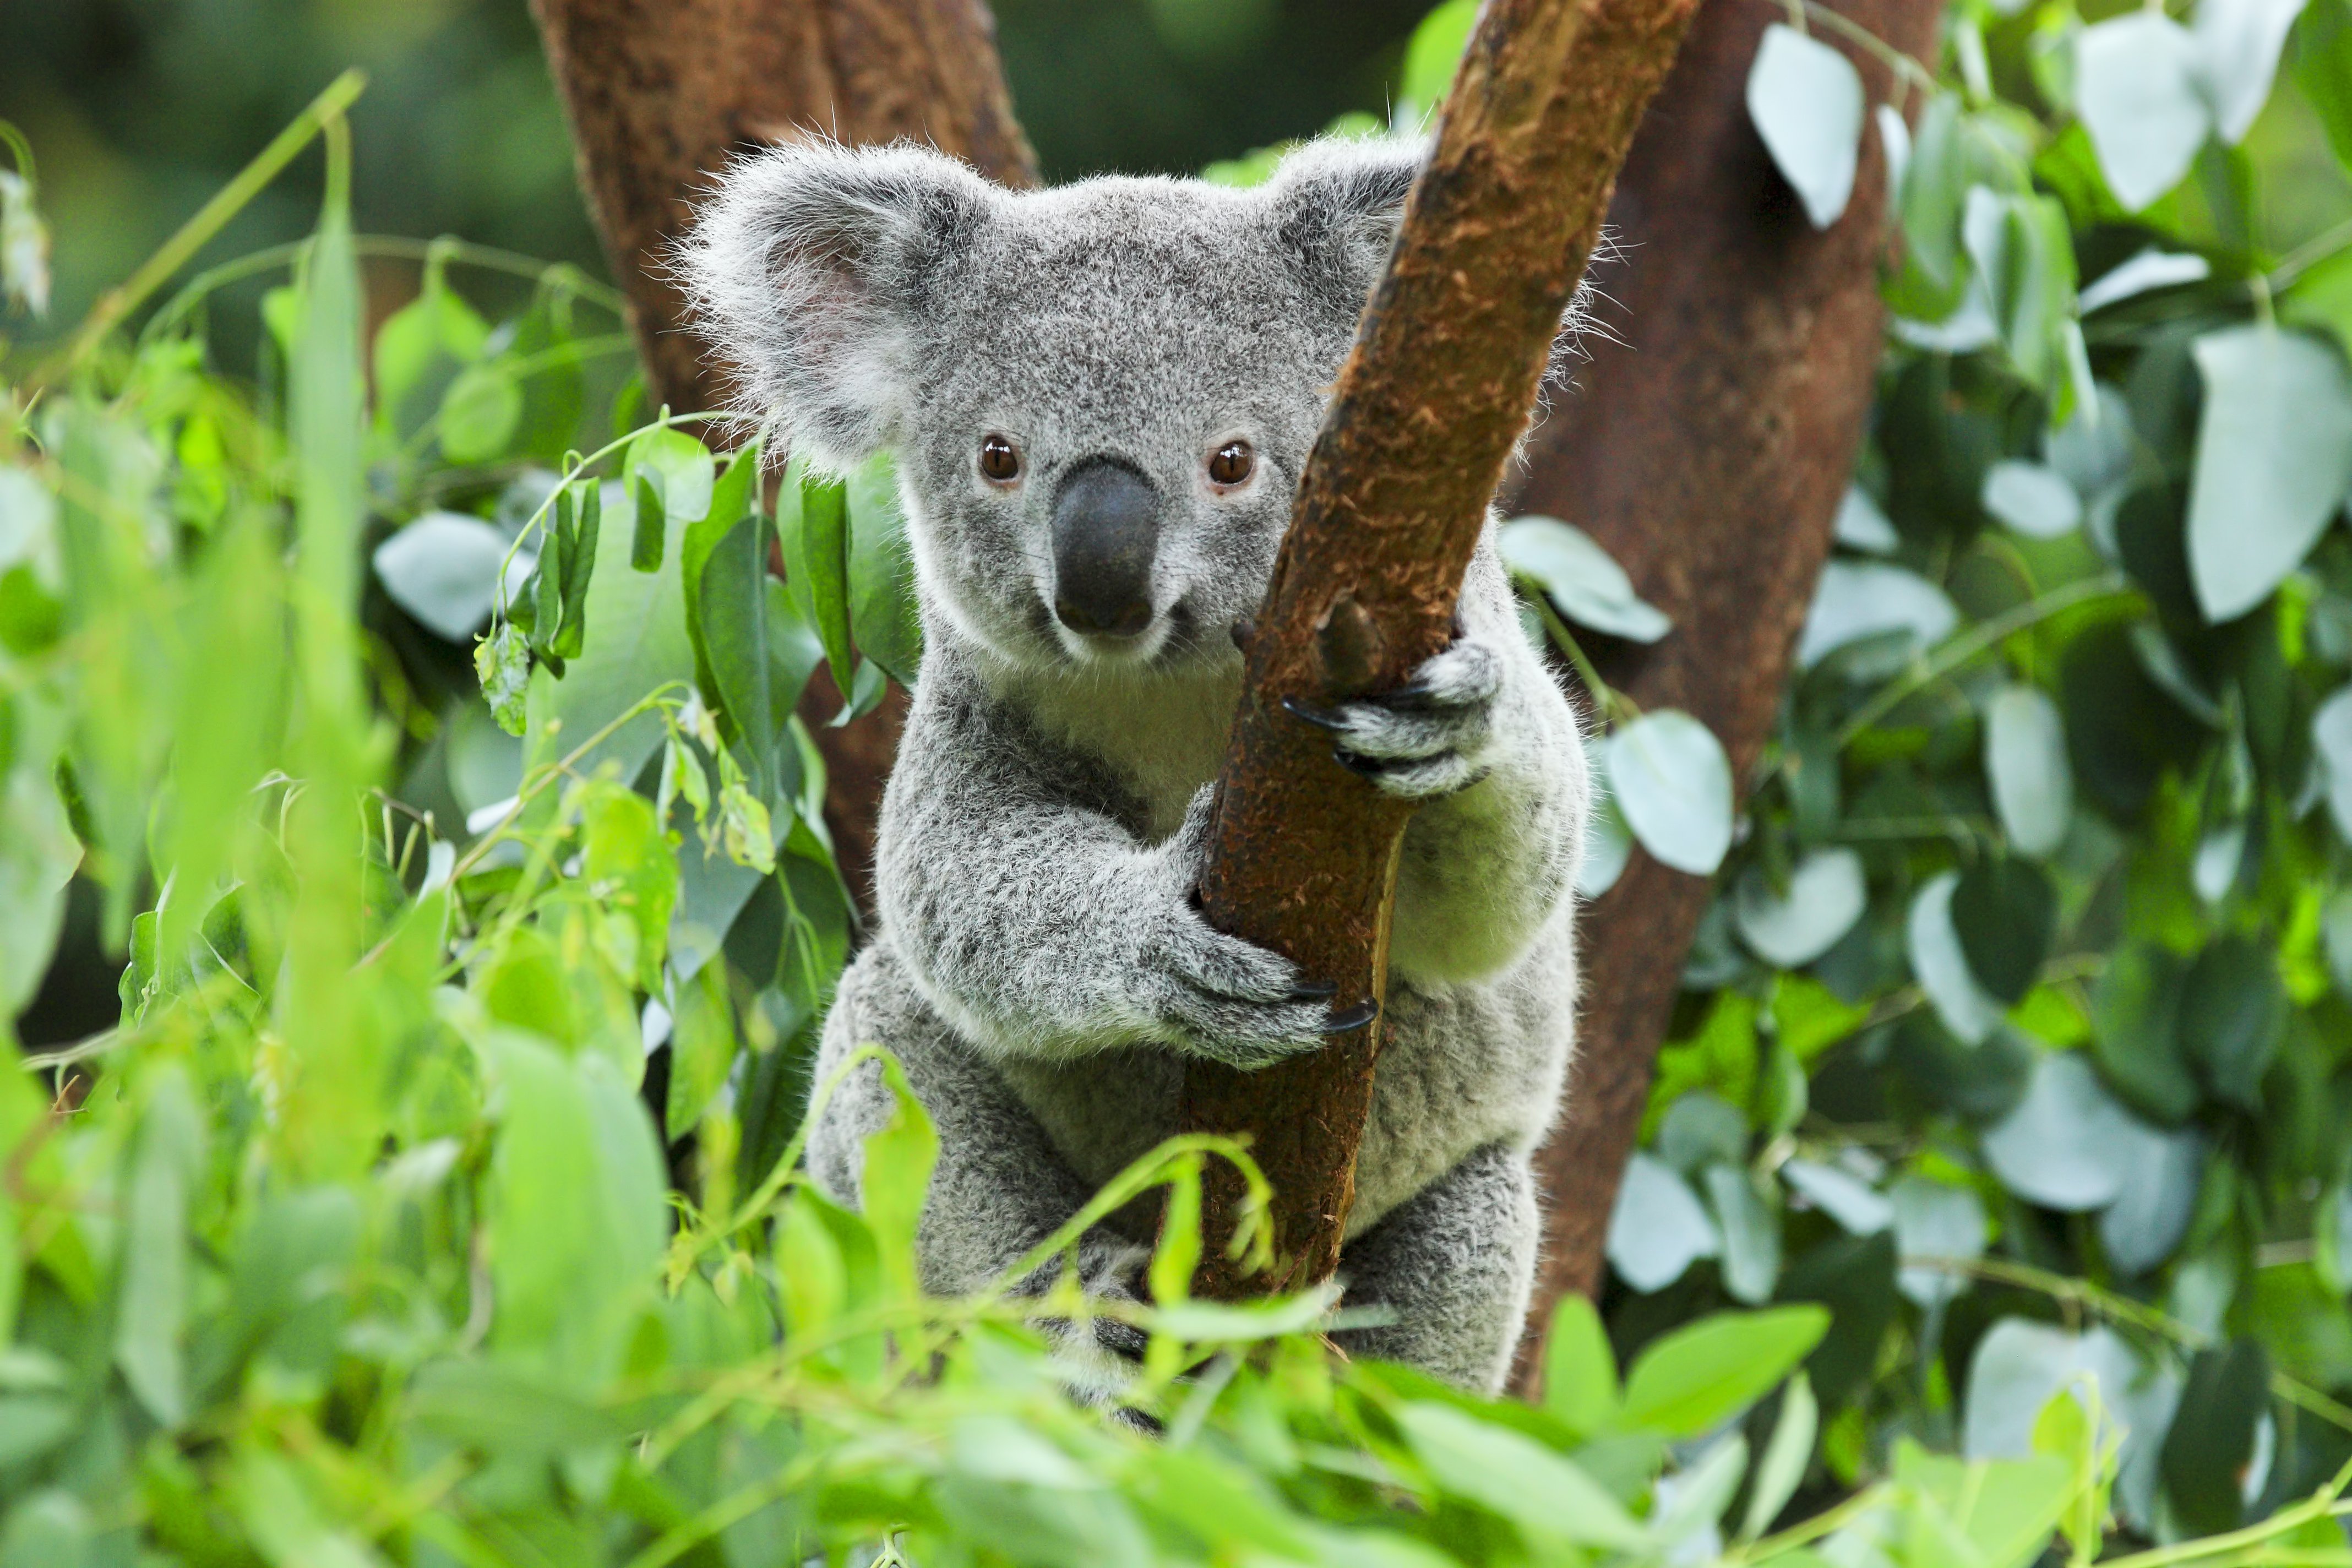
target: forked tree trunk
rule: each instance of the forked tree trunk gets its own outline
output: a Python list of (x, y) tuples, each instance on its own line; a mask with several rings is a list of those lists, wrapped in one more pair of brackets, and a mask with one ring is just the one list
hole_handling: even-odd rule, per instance
[[(1338, 985), (1336, 1008), (1378, 1007), (1385, 994), (1388, 924), (1407, 808), (1332, 764), (1328, 736), (1283, 711), (1285, 698), (1321, 704), (1399, 685), (1443, 647), (1486, 508), (1529, 416), (1560, 320), (1597, 239), (1613, 181), (1646, 104), (1664, 77), (1696, 0), (1487, 0), (1447, 103), (1435, 147), (1412, 194), (1387, 272), (1373, 292), (1302, 479), (1293, 518), (1248, 644), (1245, 690), (1222, 772), (1202, 895), (1212, 923), (1290, 957), (1310, 977)], [(1244, 1190), (1231, 1166), (1214, 1163), (1205, 1185), (1201, 1290), (1221, 1296), (1318, 1282), (1336, 1268), (1371, 1094), (1380, 1022), (1255, 1074), (1188, 1061), (1181, 1117), (1185, 1130), (1246, 1133), (1274, 1189), (1275, 1277), (1244, 1278), (1226, 1254)]]
[[(689, 223), (692, 203), (730, 156), (796, 136), (824, 135), (855, 144), (911, 138), (963, 158), (1003, 184), (1036, 184), (1036, 162), (1011, 110), (984, 0), (531, 0), (572, 130), (582, 183), (614, 279), (632, 301), (632, 322), (653, 401), (684, 413), (721, 406), (729, 390), (684, 322), (685, 301), (666, 264), (669, 247)], [(896, 691), (884, 709), (840, 730), (828, 727), (840, 696), (821, 676), (802, 708), (828, 764), (828, 816), (845, 875), (862, 900), (868, 896), (875, 816), (905, 709)]]
[[(1851, 206), (1828, 232), (1815, 232), (1750, 128), (1743, 89), (1763, 27), (1780, 13), (1757, 0), (1707, 0), (1628, 158), (1609, 220), (1627, 259), (1602, 282), (1622, 307), (1607, 319), (1622, 342), (1601, 342), (1536, 437), (1517, 509), (1560, 516), (1584, 528), (1626, 568), (1638, 592), (1674, 618), (1675, 631), (1650, 647), (1595, 638), (1591, 649), (1602, 677), (1646, 707), (1684, 707), (1722, 739), (1743, 787), (1773, 723), (1789, 664), (1867, 419), (1883, 325), (1875, 270), (1885, 244), (1886, 169), (1875, 131), (1868, 135)], [(1538, 1159), (1547, 1198), (1543, 1262), (1517, 1384), (1531, 1394), (1540, 1381), (1540, 1337), (1560, 1294), (1598, 1290), (1609, 1220), (1710, 882), (1666, 868), (1637, 848), (1620, 882), (1584, 913), (1580, 1048), (1563, 1121)], [(1833, 0), (1836, 8), (1899, 49), (1932, 60), (1941, 0)], [(1889, 70), (1851, 48), (1874, 101), (1887, 93)]]

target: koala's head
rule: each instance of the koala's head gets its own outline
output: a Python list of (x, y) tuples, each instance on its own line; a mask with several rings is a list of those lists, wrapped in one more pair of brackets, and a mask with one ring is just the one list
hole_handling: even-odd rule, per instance
[(707, 205), (681, 262), (705, 331), (733, 364), (746, 407), (819, 469), (845, 470), (884, 445), (897, 448), (925, 600), (963, 634), (1024, 666), (1076, 667), (1231, 658), (1228, 628), (1259, 602), (1327, 395), (1386, 256), (1423, 149), (1408, 142), (1330, 141), (1300, 149), (1265, 187), (1243, 191), (1170, 179), (1102, 178), (1040, 193), (1009, 193), (945, 156), (907, 146), (859, 151), (803, 142), (739, 163)]

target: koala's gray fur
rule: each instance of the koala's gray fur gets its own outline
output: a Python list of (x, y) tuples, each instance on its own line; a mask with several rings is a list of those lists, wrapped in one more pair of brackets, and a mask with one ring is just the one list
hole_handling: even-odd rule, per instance
[[(1243, 669), (1229, 632), (1257, 606), (1331, 383), (1386, 254), (1421, 149), (1371, 141), (1308, 144), (1256, 191), (1162, 179), (1101, 178), (1037, 194), (1010, 194), (934, 152), (798, 143), (742, 161), (727, 173), (679, 261), (708, 332), (739, 370), (745, 405), (821, 469), (845, 470), (884, 444), (898, 449), (927, 642), (921, 676), (883, 808), (877, 876), (880, 931), (845, 974), (824, 1033), (820, 1078), (861, 1042), (896, 1052), (943, 1141), (919, 1240), (928, 1286), (960, 1293), (989, 1280), (1068, 1216), (1092, 1190), (1168, 1133), (1187, 1055), (1255, 1067), (1323, 1042), (1328, 1006), (1285, 960), (1211, 929), (1192, 904), (1212, 781), (1224, 749)], [(1342, 1266), (1349, 1303), (1385, 1307), (1391, 1326), (1357, 1331), (1358, 1348), (1491, 1389), (1506, 1371), (1528, 1293), (1538, 1228), (1527, 1156), (1550, 1126), (1570, 1055), (1576, 983), (1570, 894), (1589, 793), (1574, 714), (1521, 633), (1490, 528), (1467, 574), (1458, 638), (1403, 690), (1319, 716), (1336, 738), (1331, 788), (1377, 787), (1423, 801), (1406, 839), (1392, 932), (1388, 1027)], [(1155, 509), (1145, 631), (1122, 640), (1081, 636), (1056, 616), (1062, 481), (1110, 462)], [(858, 1198), (863, 1138), (890, 1114), (879, 1074), (862, 1068), (824, 1109), (810, 1144), (816, 1179), (846, 1202)], [(1080, 1251), (1088, 1290), (1130, 1294), (1146, 1237), (1103, 1226)], [(1255, 448), (1255, 471), (1230, 490), (1211, 483), (1208, 455), (1236, 437)], [(1020, 478), (992, 484), (977, 456), (991, 433), (1018, 447)]]

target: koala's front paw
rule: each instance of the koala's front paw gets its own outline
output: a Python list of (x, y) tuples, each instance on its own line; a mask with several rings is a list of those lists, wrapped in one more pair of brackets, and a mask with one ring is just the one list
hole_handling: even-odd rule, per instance
[(1419, 668), (1412, 679), (1397, 689), (1324, 709), (1289, 697), (1283, 700), (1286, 712), (1335, 736), (1335, 760), (1393, 796), (1421, 801), (1456, 793), (1483, 779), (1503, 674), (1503, 661), (1489, 645), (1465, 634)]
[(1195, 889), (1213, 796), (1206, 787), (1194, 799), (1182, 828), (1160, 851), (1158, 892), (1161, 901), (1153, 938), (1140, 955), (1149, 1010), (1181, 1049), (1245, 1070), (1261, 1068), (1367, 1026), (1375, 1015), (1369, 1005), (1332, 1011), (1333, 987), (1309, 983), (1288, 959), (1212, 927), (1199, 907)]

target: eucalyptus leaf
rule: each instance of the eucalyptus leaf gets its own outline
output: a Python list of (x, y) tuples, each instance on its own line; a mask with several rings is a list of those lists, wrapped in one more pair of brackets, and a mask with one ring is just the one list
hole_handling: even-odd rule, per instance
[(2131, 1173), (2162, 1156), (2164, 1135), (2130, 1114), (2107, 1093), (2088, 1064), (2072, 1053), (2047, 1053), (2039, 1057), (2024, 1100), (2010, 1115), (1985, 1132), (1982, 1144), (1987, 1162), (2007, 1187), (2030, 1202), (2070, 1213), (2099, 1209), (2116, 1202)]
[(1953, 921), (1952, 903), (1960, 876), (1948, 870), (1930, 879), (1914, 897), (1906, 922), (1907, 952), (1913, 972), (1943, 1026), (1966, 1045), (1975, 1045), (1986, 1038), (2000, 1023), (2004, 1010), (1999, 999), (1986, 991), (1974, 975)]
[(2341, 838), (2352, 843), (2352, 685), (2340, 688), (2315, 710), (2311, 723), (2312, 748), (2322, 768), (2330, 816)]
[(1988, 469), (1980, 499), (1986, 511), (2018, 533), (2038, 540), (2063, 537), (2079, 526), (2084, 515), (2082, 500), (2064, 476), (2043, 465), (2006, 458)]
[(1673, 627), (1669, 618), (1636, 595), (1630, 579), (1615, 561), (1583, 531), (1552, 517), (1525, 516), (1505, 522), (1498, 533), (1498, 545), (1505, 563), (1516, 575), (1538, 586), (1565, 618), (1601, 632), (1643, 643), (1655, 642)]
[(2119, 1197), (2101, 1213), (2097, 1230), (2110, 1263), (2126, 1275), (2145, 1276), (2168, 1258), (2183, 1241), (2193, 1215), (2210, 1149), (2201, 1132), (2187, 1128), (2150, 1141), (2136, 1141), (2130, 1147), (2135, 1168), (2126, 1173)]
[(1640, 1292), (1654, 1292), (1677, 1279), (1699, 1258), (1717, 1256), (1721, 1247), (1714, 1224), (1684, 1179), (1662, 1161), (1638, 1151), (1631, 1156), (1617, 1194), (1606, 1245), (1608, 1261), (1628, 1286)]
[(490, 524), (466, 514), (437, 510), (426, 512), (386, 538), (374, 551), (371, 563), (388, 596), (425, 627), (448, 642), (461, 642), (476, 632), (490, 613), (509, 545), (506, 536)]
[(482, 464), (505, 453), (521, 419), (524, 405), (521, 389), (510, 372), (491, 362), (468, 365), (450, 382), (436, 416), (436, 434), (445, 458), (454, 464)]
[(1900, 1178), (1888, 1192), (1901, 1266), (1896, 1285), (1906, 1298), (1926, 1310), (1951, 1300), (1970, 1289), (1970, 1278), (1958, 1267), (1934, 1267), (1926, 1259), (1963, 1266), (1982, 1257), (1990, 1237), (1989, 1221), (1981, 1200), (1974, 1191), (1915, 1174)]
[(2306, 0), (2198, 0), (2193, 25), (2200, 77), (2220, 135), (2230, 143), (2242, 142), (2268, 99), (2287, 35), (2305, 8)]
[(1700, 1179), (1721, 1237), (1720, 1259), (1724, 1289), (1734, 1300), (1751, 1307), (1769, 1301), (1780, 1277), (1782, 1254), (1780, 1215), (1742, 1165), (1730, 1162), (1707, 1165)]
[(2303, 561), (2352, 487), (2352, 380), (2339, 353), (2305, 334), (2263, 325), (2226, 328), (2197, 338), (2192, 349), (2205, 388), (2187, 524), (2190, 571), (2198, 603), (2209, 621), (2232, 620), (2256, 606)]
[(2062, 717), (2056, 704), (2037, 688), (2012, 684), (1998, 691), (1986, 706), (1984, 755), (1988, 781), (2001, 824), (2014, 850), (2030, 857), (2054, 855), (2064, 840), (2073, 814), (2074, 784)]
[(2085, 27), (2075, 41), (2074, 85), (2076, 110), (2089, 134), (2109, 188), (2127, 211), (2139, 212), (2180, 182), (2212, 126), (2201, 85), (2199, 45), (2189, 30), (2160, 13), (2142, 9)]
[(2015, 856), (1988, 854), (1962, 873), (1950, 898), (1950, 917), (1970, 972), (1986, 992), (2010, 1006), (2021, 1002), (2036, 981), (2054, 940), (2057, 897), (2047, 875), (2032, 862)]
[(1798, 195), (1813, 227), (1826, 230), (1845, 211), (1853, 187), (1866, 99), (1859, 73), (1837, 48), (1777, 21), (1766, 27), (1744, 89), (1749, 116), (1780, 173)]
[(1868, 900), (1861, 857), (1851, 848), (1834, 847), (1809, 852), (1792, 870), (1786, 892), (1774, 892), (1759, 868), (1751, 867), (1738, 883), (1734, 907), (1735, 920), (1743, 941), (1759, 956), (1780, 968), (1797, 968), (1812, 962), (1838, 942), (1863, 916)]
[(1729, 848), (1733, 833), (1733, 784), (1727, 757), (1711, 731), (1686, 712), (1669, 709), (1650, 711), (1616, 729), (1606, 743), (1610, 791), (1635, 838), (1664, 865), (1694, 875), (1711, 876)]
[(1859, 486), (1850, 486), (1842, 500), (1833, 526), (1833, 536), (1837, 543), (1869, 554), (1890, 554), (1899, 548), (1901, 539), (1878, 502)]
[(2142, 250), (2082, 288), (2079, 297), (2079, 310), (2084, 315), (2155, 290), (2202, 281), (2210, 276), (2211, 266), (2204, 257), (2191, 253), (2171, 253), (2151, 248)]
[(1948, 637), (1958, 622), (1958, 611), (1943, 590), (1916, 574), (1891, 563), (1832, 561), (1825, 565), (1795, 652), (1800, 668), (1810, 669), (1837, 649), (1861, 640), (1891, 633), (1905, 633), (1908, 647), (1915, 650), (1932, 646)]

